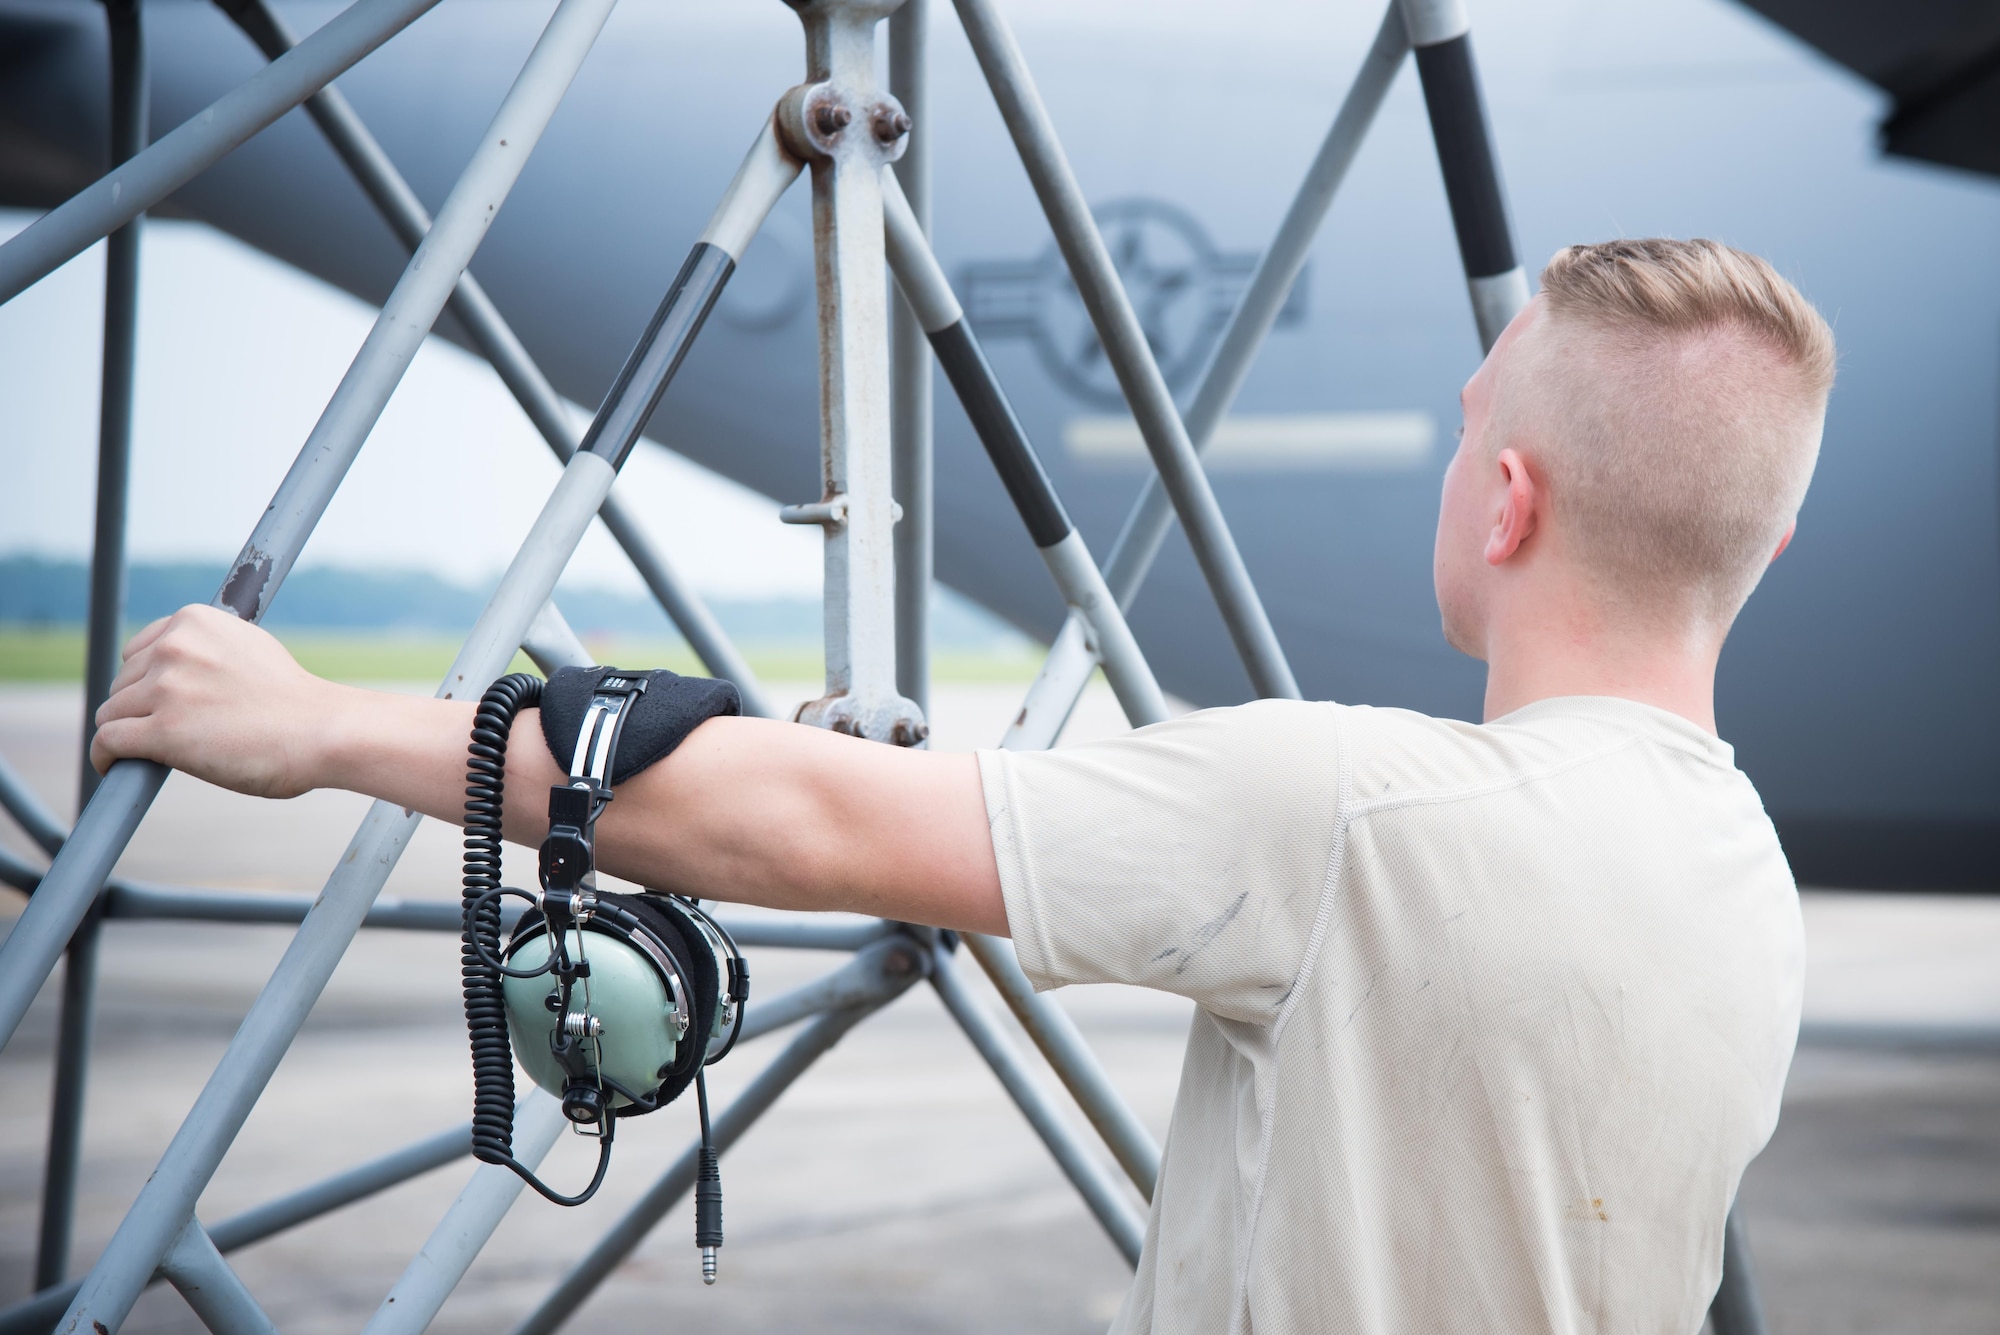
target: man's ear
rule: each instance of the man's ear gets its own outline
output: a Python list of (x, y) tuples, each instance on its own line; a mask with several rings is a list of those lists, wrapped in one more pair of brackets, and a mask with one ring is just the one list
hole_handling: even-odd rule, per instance
[(1787, 527), (1770, 557), (1770, 562), (1775, 562), (1788, 547), (1794, 536), (1796, 529), (1796, 518)]
[(1539, 489), (1522, 456), (1513, 448), (1502, 449), (1495, 461), (1504, 488), (1498, 513), (1484, 550), (1484, 559), (1490, 565), (1498, 566), (1513, 557), (1536, 530), (1538, 517)]

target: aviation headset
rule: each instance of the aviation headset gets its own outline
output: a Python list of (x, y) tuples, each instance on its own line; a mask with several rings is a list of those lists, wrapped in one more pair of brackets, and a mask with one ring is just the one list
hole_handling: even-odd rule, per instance
[[(703, 720), (741, 711), (735, 688), (724, 681), (598, 667), (560, 669), (546, 682), (526, 673), (504, 676), (484, 694), (476, 714), (469, 747), (464, 842), (461, 975), (474, 1072), (473, 1155), (482, 1162), (508, 1167), (553, 1203), (576, 1206), (591, 1198), (604, 1180), (618, 1119), (656, 1111), (695, 1085), (700, 1113), (701, 1145), (696, 1187), (697, 1231), (705, 1282), (713, 1284), (722, 1237), (719, 1165), (710, 1130), (703, 1069), (729, 1052), (741, 1031), (749, 983), (747, 963), (728, 933), (694, 900), (679, 895), (601, 893), (595, 886), (594, 827), (619, 784), (669, 753)], [(518, 711), (538, 705), (551, 755), (570, 755), (569, 779), (550, 790), (548, 832), (539, 853), (540, 894), (501, 885), (501, 830), (507, 743)], [(600, 1142), (596, 1172), (583, 1191), (570, 1197), (552, 1190), (512, 1154), (515, 1052), (533, 1082), (559, 1098), (573, 1129)], [(502, 946), (501, 899), (509, 895), (530, 901)]]

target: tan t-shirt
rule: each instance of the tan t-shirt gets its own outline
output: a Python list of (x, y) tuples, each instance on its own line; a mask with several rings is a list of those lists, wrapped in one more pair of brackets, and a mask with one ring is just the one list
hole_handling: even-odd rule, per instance
[(1117, 981), (1179, 993), (1198, 1003), (1142, 1260), (1114, 1332), (1695, 1333), (1719, 1280), (1724, 1219), (1743, 1170), (1773, 1130), (1800, 1014), (1804, 946), (1795, 885), (1760, 800), (1726, 745), (1683, 718), (1632, 701), (1594, 697), (1544, 700), (1482, 727), (1387, 709), (1276, 701), (1200, 712), (1114, 740), (1039, 754), (980, 753), (985, 797), (1011, 929), (1035, 985)]

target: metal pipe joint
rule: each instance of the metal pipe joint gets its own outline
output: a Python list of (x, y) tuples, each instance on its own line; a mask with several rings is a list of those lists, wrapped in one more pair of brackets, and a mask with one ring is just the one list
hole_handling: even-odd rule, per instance
[(808, 81), (782, 97), (774, 122), (787, 147), (811, 164), (820, 351), (822, 490), (816, 502), (793, 510), (794, 519), (822, 524), (825, 544), (826, 693), (798, 709), (797, 721), (892, 744), (915, 746), (929, 735), (921, 707), (898, 690), (894, 526), (882, 168), (902, 154), (911, 125), (909, 115), (882, 85), (876, 71), (876, 27), (902, 0), (806, 0), (792, 4), (805, 27)]
[[(774, 118), (785, 148), (805, 162), (831, 159), (846, 153), (872, 153), (882, 165), (901, 159), (913, 121), (894, 96), (881, 89), (852, 90), (828, 81), (796, 85), (779, 100)], [(863, 130), (849, 133), (858, 120)]]

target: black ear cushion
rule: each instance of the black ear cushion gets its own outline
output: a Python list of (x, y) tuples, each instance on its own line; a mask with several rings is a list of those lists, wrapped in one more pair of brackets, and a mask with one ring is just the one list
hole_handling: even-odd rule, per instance
[(509, 959), (517, 944), (523, 941), (533, 932), (543, 926), (544, 915), (538, 907), (530, 906), (524, 910), (509, 932), (501, 953), (502, 959)]
[(608, 780), (615, 787), (670, 753), (698, 726), (714, 716), (741, 714), (740, 699), (735, 685), (725, 680), (684, 676), (662, 669), (634, 673), (603, 666), (560, 668), (544, 685), (540, 705), (540, 718), (546, 744), (560, 769), (568, 770), (593, 692), (607, 674), (646, 678), (649, 684), (625, 720)]
[(693, 1024), (677, 1052), (675, 1062), (659, 1088), (656, 1105), (663, 1106), (685, 1092), (704, 1062), (718, 1007), (720, 984), (715, 953), (692, 919), (669, 896), (606, 894), (599, 897), (622, 908), (654, 930), (688, 978), (693, 992)]

